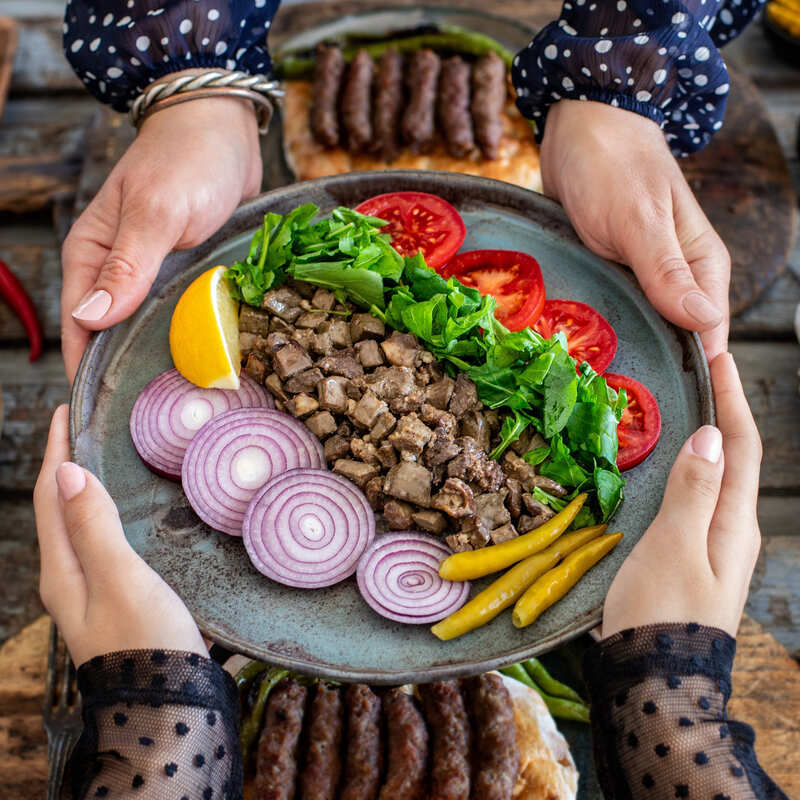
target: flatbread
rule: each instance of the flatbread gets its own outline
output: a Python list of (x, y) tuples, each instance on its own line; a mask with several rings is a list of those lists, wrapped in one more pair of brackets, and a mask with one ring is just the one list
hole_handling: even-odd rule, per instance
[(284, 149), (288, 164), (299, 180), (308, 179), (362, 170), (401, 169), (449, 171), (503, 180), (536, 191), (541, 191), (541, 180), (539, 154), (530, 125), (521, 115), (510, 97), (503, 115), (504, 132), (499, 147), (499, 159), (486, 161), (480, 154), (461, 159), (454, 158), (448, 154), (444, 142), (439, 138), (429, 153), (415, 154), (404, 148), (392, 163), (368, 154), (354, 155), (342, 148), (329, 149), (316, 142), (310, 128), (309, 119), (313, 86), (311, 82), (295, 80), (285, 83), (286, 93), (282, 110)]
[(579, 774), (566, 741), (556, 727), (555, 722), (541, 697), (536, 691), (513, 679), (504, 676), (503, 680), (511, 696), (514, 707), (517, 732), (517, 740), (521, 758), (520, 776), (513, 792), (514, 800), (572, 800), (576, 799)]

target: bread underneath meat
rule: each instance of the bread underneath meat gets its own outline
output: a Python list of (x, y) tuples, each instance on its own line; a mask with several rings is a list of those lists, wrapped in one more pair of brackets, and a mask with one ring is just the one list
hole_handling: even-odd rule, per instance
[(511, 696), (514, 707), (521, 766), (518, 780), (513, 793), (514, 800), (569, 800), (576, 798), (579, 774), (571, 755), (568, 744), (558, 729), (543, 700), (536, 691), (513, 679), (504, 676), (504, 682)]
[(299, 180), (303, 180), (354, 171), (384, 169), (440, 170), (469, 174), (502, 180), (536, 191), (541, 191), (541, 180), (539, 154), (530, 125), (517, 110), (510, 95), (502, 116), (503, 132), (496, 160), (486, 160), (477, 151), (474, 155), (459, 159), (449, 155), (444, 142), (439, 137), (430, 151), (423, 154), (416, 154), (407, 149), (400, 150), (397, 157), (390, 163), (375, 155), (350, 153), (342, 147), (326, 148), (315, 140), (310, 127), (310, 109), (312, 101), (312, 82), (296, 80), (285, 83), (286, 93), (281, 114), (282, 118), (284, 151), (289, 166)]

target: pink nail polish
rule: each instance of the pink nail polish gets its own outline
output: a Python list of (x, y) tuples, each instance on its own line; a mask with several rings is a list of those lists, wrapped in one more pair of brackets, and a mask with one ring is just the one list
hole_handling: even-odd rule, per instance
[(712, 327), (722, 321), (722, 313), (705, 295), (698, 291), (690, 291), (682, 298), (682, 304), (686, 312), (692, 316), (698, 323), (704, 326)]
[(63, 462), (58, 468), (55, 475), (60, 495), (64, 501), (68, 501), (72, 499), (84, 489), (86, 485), (86, 476), (84, 470), (76, 464), (72, 462)]
[(112, 296), (105, 290), (96, 290), (83, 299), (79, 305), (72, 312), (72, 317), (78, 320), (93, 322), (100, 320), (108, 311), (112, 303)]
[(722, 436), (719, 430), (713, 426), (708, 425), (702, 427), (691, 437), (690, 446), (694, 454), (710, 462), (715, 464), (719, 462), (722, 452)]

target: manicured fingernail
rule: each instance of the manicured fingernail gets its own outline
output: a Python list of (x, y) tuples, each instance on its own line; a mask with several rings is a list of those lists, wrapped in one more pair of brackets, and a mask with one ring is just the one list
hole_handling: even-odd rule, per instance
[(722, 319), (722, 313), (705, 295), (698, 291), (691, 291), (684, 296), (682, 300), (682, 304), (686, 312), (696, 320), (700, 324), (704, 326), (712, 326), (718, 324)]
[(72, 312), (72, 317), (78, 320), (94, 322), (100, 320), (108, 311), (112, 303), (112, 297), (109, 292), (102, 290), (96, 290), (83, 299), (79, 305)]
[(698, 456), (710, 462), (715, 464), (719, 462), (722, 451), (722, 436), (720, 432), (716, 427), (707, 425), (699, 429), (692, 437), (690, 442), (692, 451)]
[(56, 480), (60, 494), (63, 500), (69, 501), (84, 489), (86, 485), (86, 478), (84, 470), (76, 464), (72, 462), (64, 462), (58, 468), (56, 472)]

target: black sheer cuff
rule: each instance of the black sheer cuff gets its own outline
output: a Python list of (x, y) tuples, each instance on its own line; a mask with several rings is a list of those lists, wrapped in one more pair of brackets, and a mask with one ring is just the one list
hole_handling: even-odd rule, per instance
[(731, 691), (731, 672), (735, 651), (735, 640), (722, 630), (693, 623), (666, 623), (625, 630), (598, 643), (585, 654), (584, 675), (591, 696), (593, 738), (598, 776), (606, 797), (620, 798), (659, 797), (704, 797), (714, 800), (762, 798), (784, 800), (785, 795), (762, 770), (755, 757), (753, 731), (748, 725), (728, 720), (726, 708)]
[(135, 650), (110, 653), (93, 659), (79, 667), (77, 677), (82, 699), (84, 732), (71, 758), (71, 782), (73, 798), (116, 797), (139, 788), (146, 797), (204, 798), (241, 798), (242, 768), (238, 736), (238, 694), (234, 681), (218, 664), (195, 653), (158, 650)]

